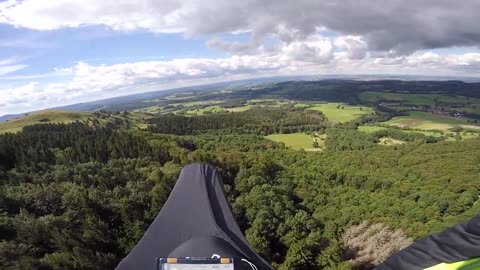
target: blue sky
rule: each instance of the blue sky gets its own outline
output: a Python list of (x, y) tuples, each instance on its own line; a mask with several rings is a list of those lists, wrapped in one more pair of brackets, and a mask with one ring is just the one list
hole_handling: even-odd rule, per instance
[(8, 0), (0, 2), (0, 115), (24, 112), (148, 91), (237, 79), (279, 75), (378, 74), (394, 74), (479, 77), (480, 67), (480, 21), (475, 11), (480, 9), (479, 1), (465, 0), (461, 6), (449, 1), (380, 0), (336, 1), (327, 2), (311, 0), (292, 1), (276, 0), (234, 2), (225, 0), (200, 0), (196, 1), (162, 0), (75, 1), (71, 0)]
[(100, 26), (94, 26), (77, 29), (66, 29), (44, 32), (18, 28), (8, 25), (0, 25), (0, 59), (14, 58), (20, 63), (28, 64), (27, 68), (9, 74), (13, 75), (31, 75), (50, 72), (56, 68), (70, 67), (78, 62), (109, 65), (133, 61), (166, 60), (178, 58), (196, 58), (205, 57), (212, 58), (225, 57), (224, 52), (207, 48), (205, 44), (209, 37), (202, 37), (186, 39), (181, 33), (163, 34), (154, 34), (144, 31), (123, 32), (119, 33)]

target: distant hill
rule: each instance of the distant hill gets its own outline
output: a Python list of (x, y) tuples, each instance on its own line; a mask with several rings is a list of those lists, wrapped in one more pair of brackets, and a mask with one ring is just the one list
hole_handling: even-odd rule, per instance
[(0, 123), (0, 133), (12, 132), (16, 132), (21, 131), (24, 126), (42, 123), (66, 123), (73, 122), (79, 120), (79, 121), (87, 119), (91, 115), (90, 113), (80, 112), (54, 111), (56, 110), (46, 110), (42, 111), (31, 113), (15, 119)]
[[(378, 87), (377, 82), (390, 84), (384, 86), (393, 86), (398, 89), (389, 89), (394, 91), (407, 89), (420, 90), (420, 92), (428, 92), (434, 87), (442, 87), (442, 90), (447, 89), (452, 89), (447, 91), (456, 94), (468, 97), (470, 96), (480, 98), (478, 91), (480, 88), (480, 78), (458, 77), (405, 76), (395, 75), (320, 75), (316, 76), (285, 76), (269, 77), (223, 82), (204, 85), (186, 87), (142, 93), (89, 102), (81, 103), (51, 108), (52, 110), (67, 111), (88, 111), (90, 112), (98, 110), (113, 111), (135, 110), (158, 105), (155, 100), (175, 93), (188, 92), (198, 92), (212, 90), (247, 90), (254, 85), (261, 84), (277, 84), (278, 88), (274, 85), (265, 91), (274, 94), (275, 90), (290, 85), (294, 88), (291, 92), (296, 92), (296, 87), (300, 85), (303, 88), (309, 85), (314, 85), (331, 84), (333, 81), (340, 85), (342, 89), (348, 88), (349, 90), (353, 90), (361, 88), (364, 90), (369, 87), (374, 88)], [(0, 123), (5, 121), (14, 119), (25, 115), (26, 113), (19, 114), (11, 114), (0, 116)], [(335, 100), (348, 101), (348, 97), (346, 98), (338, 96)], [(333, 94), (339, 93), (338, 89), (334, 89)], [(388, 87), (377, 90), (388, 90)], [(283, 88), (282, 91), (290, 91)], [(288, 96), (292, 99), (292, 94)]]
[(20, 113), (22, 114), (11, 114), (0, 116), (0, 122), (3, 122), (15, 119), (25, 115), (25, 113)]
[(277, 82), (291, 80), (299, 80), (309, 78), (308, 76), (292, 76), (288, 77), (279, 77), (259, 78), (243, 80), (223, 82), (211, 84), (178, 88), (173, 89), (156, 91), (124, 96), (91, 102), (81, 103), (65, 106), (52, 108), (56, 110), (73, 111), (93, 111), (97, 110), (114, 111), (132, 110), (147, 107), (145, 101), (153, 100), (176, 93), (185, 92), (191, 92), (211, 90), (215, 90), (223, 88), (233, 88), (255, 83)]

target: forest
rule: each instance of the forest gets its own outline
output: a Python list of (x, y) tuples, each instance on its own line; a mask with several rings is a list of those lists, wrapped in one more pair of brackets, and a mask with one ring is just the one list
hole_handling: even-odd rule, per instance
[[(383, 88), (402, 90), (402, 82), (392, 81), (366, 82), (329, 81), (325, 82), (284, 82), (255, 90), (245, 89), (217, 95), (208, 91), (195, 98), (187, 93), (165, 98), (157, 113), (137, 111), (108, 112), (102, 111), (79, 115), (80, 119), (63, 123), (43, 121), (24, 126), (20, 131), (0, 133), (0, 269), (113, 269), (140, 239), (167, 199), (183, 166), (193, 162), (205, 162), (214, 165), (223, 177), (227, 197), (237, 221), (252, 247), (276, 269), (284, 270), (349, 269), (372, 269), (389, 255), (422, 237), (467, 220), (480, 212), (480, 143), (476, 123), (445, 117), (454, 128), (442, 130), (425, 130), (387, 125), (385, 121), (406, 113), (394, 106), (382, 106), (378, 104), (394, 94), (381, 92)], [(453, 81), (436, 84), (437, 90), (469, 96), (436, 96), (425, 98), (430, 93), (434, 83), (408, 83), (416, 92), (405, 101), (409, 111), (417, 100), (460, 110), (459, 101), (465, 102), (464, 106), (477, 106), (477, 93), (461, 87), (463, 83)], [(322, 138), (322, 148), (315, 152), (293, 149), (285, 144), (266, 139), (273, 134), (304, 134), (313, 145)], [(345, 122), (330, 121), (311, 101), (323, 99), (343, 104), (330, 107), (330, 114), (349, 109), (350, 103), (353, 120)], [(197, 115), (179, 113), (204, 108), (211, 108), (209, 113)], [(358, 115), (358, 104), (373, 111)], [(377, 101), (361, 100), (364, 91), (369, 91), (367, 97)], [(30, 116), (45, 118), (45, 113)], [(385, 144), (386, 139), (397, 143)], [(399, 91), (394, 98), (403, 97)], [(470, 112), (476, 116), (475, 107)]]

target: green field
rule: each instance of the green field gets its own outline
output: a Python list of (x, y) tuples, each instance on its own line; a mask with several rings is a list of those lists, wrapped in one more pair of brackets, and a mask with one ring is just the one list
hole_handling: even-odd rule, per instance
[[(436, 137), (443, 136), (445, 135), (443, 131), (427, 131), (415, 130), (401, 129), (401, 131), (409, 133), (416, 132), (414, 133), (419, 133), (423, 134), (427, 136), (432, 136)], [(379, 126), (359, 126), (358, 129), (359, 131), (369, 133), (373, 133), (377, 131), (387, 129), (387, 127)]]
[(399, 116), (395, 117), (388, 121), (384, 122), (384, 124), (401, 127), (402, 128), (418, 129), (429, 130), (438, 130), (447, 131), (454, 127), (459, 127), (471, 129), (479, 129), (480, 131), (480, 126), (477, 126), (469, 124), (466, 119), (450, 117), (446, 116), (439, 115), (435, 115), (429, 112), (408, 111), (409, 116)]
[[(417, 130), (401, 129), (402, 132), (411, 133), (419, 133), (423, 134), (427, 136), (439, 137), (441, 136), (447, 136), (447, 141), (452, 141), (456, 140), (455, 137), (449, 136), (446, 135), (450, 134), (451, 135), (460, 135), (464, 140), (467, 139), (471, 139), (478, 138), (480, 137), (480, 133), (476, 132), (471, 132), (465, 131), (461, 132), (441, 131), (429, 131)], [(359, 126), (358, 129), (359, 131), (369, 133), (373, 133), (380, 130), (387, 129), (387, 127), (379, 126)]]
[[(165, 105), (158, 105), (135, 110), (138, 112), (142, 112), (154, 114), (171, 113), (189, 116), (201, 115), (232, 112), (242, 112), (254, 107), (279, 107), (295, 103), (295, 101), (275, 99), (255, 99), (247, 100), (245, 105), (241, 105), (236, 107), (223, 107), (223, 103), (226, 103), (226, 100), (222, 100), (206, 100), (182, 102), (169, 103)], [(305, 106), (311, 106), (305, 104), (301, 103)]]
[(194, 109), (187, 110), (184, 115), (201, 115), (218, 113), (235, 112), (242, 112), (247, 110), (251, 108), (253, 106), (249, 105), (229, 108), (224, 108), (218, 105), (213, 105), (215, 106), (208, 106), (204, 108)]
[(46, 111), (35, 112), (19, 118), (5, 122), (0, 123), (0, 133), (12, 132), (16, 132), (20, 131), (24, 126), (42, 123), (70, 123), (70, 122), (86, 120), (92, 114), (83, 112), (66, 112), (62, 111), (44, 110)]
[(224, 102), (224, 100), (210, 100), (208, 101), (200, 101), (182, 102), (169, 104), (169, 105), (176, 106), (182, 105), (184, 107), (190, 107), (206, 105), (212, 105)]
[(303, 149), (307, 151), (321, 151), (323, 147), (325, 135), (321, 135), (316, 139), (319, 144), (320, 148), (313, 148), (313, 137), (305, 133), (293, 133), (289, 134), (273, 134), (264, 137), (272, 141), (284, 143), (286, 146), (296, 150)]
[(246, 106), (242, 106), (230, 108), (226, 108), (224, 109), (228, 111), (229, 112), (242, 112), (248, 110), (253, 107), (250, 105), (244, 105)]
[(386, 127), (376, 126), (360, 126), (359, 125), (358, 130), (362, 132), (371, 133), (381, 130), (386, 129)]
[(186, 116), (187, 115), (200, 115), (216, 113), (221, 113), (225, 112), (225, 109), (217, 105), (213, 105), (215, 106), (208, 106), (204, 108), (194, 109), (192, 109), (185, 111)]
[(359, 96), (362, 102), (375, 103), (383, 102), (383, 105), (391, 109), (398, 111), (405, 111), (412, 110), (412, 107), (420, 106), (424, 106), (428, 107), (436, 105), (440, 106), (451, 111), (457, 111), (469, 113), (480, 113), (480, 99), (462, 97), (460, 96), (453, 96), (437, 94), (417, 94), (395, 93), (366, 91), (361, 93)]
[(312, 110), (317, 110), (322, 112), (326, 116), (329, 121), (338, 122), (342, 123), (357, 119), (364, 115), (368, 114), (372, 114), (375, 112), (370, 107), (364, 106), (353, 106), (340, 103), (326, 103), (322, 104), (317, 104), (307, 109)]
[(152, 107), (141, 108), (143, 109), (134, 110), (134, 112), (140, 112), (153, 114), (157, 114), (162, 112), (163, 110), (163, 108), (158, 106), (150, 106)]

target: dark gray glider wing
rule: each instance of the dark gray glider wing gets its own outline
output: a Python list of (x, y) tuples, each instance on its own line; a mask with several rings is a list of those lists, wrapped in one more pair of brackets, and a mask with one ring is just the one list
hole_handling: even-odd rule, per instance
[[(477, 258), (480, 259), (480, 215), (478, 215), (466, 223), (460, 224), (447, 229), (443, 232), (426, 237), (415, 242), (411, 245), (388, 258), (384, 263), (376, 268), (378, 270), (416, 270), (425, 269), (443, 263), (453, 263), (472, 260)], [(472, 268), (465, 267), (460, 269), (479, 269), (480, 265)]]
[[(253, 251), (247, 242), (235, 220), (224, 194), (223, 183), (219, 175), (212, 166), (204, 164), (190, 164), (183, 169), (177, 182), (167, 201), (162, 208), (160, 212), (138, 243), (116, 268), (120, 270), (155, 269), (156, 257), (172, 257), (176, 255), (189, 253), (192, 258), (205, 254), (213, 255), (213, 253), (226, 257), (236, 255), (248, 260), (255, 264), (261, 270), (267, 270), (272, 269), (270, 265)], [(199, 244), (204, 239), (211, 239), (204, 241), (205, 245)], [(212, 245), (216, 245), (216, 248), (207, 248)]]

